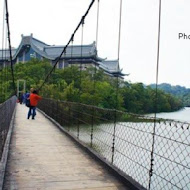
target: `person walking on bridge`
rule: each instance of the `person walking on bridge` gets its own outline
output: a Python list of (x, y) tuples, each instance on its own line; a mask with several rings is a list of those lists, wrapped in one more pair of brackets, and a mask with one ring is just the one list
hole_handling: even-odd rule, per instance
[(28, 113), (28, 118), (26, 119), (29, 119), (32, 114), (32, 119), (35, 119), (36, 113), (36, 107), (38, 103), (42, 98), (42, 97), (38, 95), (36, 90), (32, 90), (34, 91), (30, 94), (29, 98), (30, 100), (30, 105)]
[(33, 93), (34, 89), (35, 88), (31, 88), (30, 91), (31, 92), (26, 93), (25, 96), (25, 105), (28, 107), (30, 107), (30, 99), (29, 98), (31, 93)]

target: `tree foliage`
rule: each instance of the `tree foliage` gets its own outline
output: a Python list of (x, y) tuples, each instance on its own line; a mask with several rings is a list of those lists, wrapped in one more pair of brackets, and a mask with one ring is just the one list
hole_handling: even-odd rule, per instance
[[(167, 93), (171, 94), (178, 98), (182, 100), (184, 106), (189, 106), (190, 108), (190, 89), (179, 85), (173, 86), (167, 83), (161, 83), (163, 84), (159, 84), (158, 87), (160, 89)], [(153, 88), (155, 88), (155, 84), (153, 84), (149, 85)]]
[[(146, 87), (141, 83), (134, 83), (134, 84), (127, 82), (119, 81), (119, 84), (117, 84), (117, 80), (104, 74), (102, 70), (95, 70), (95, 68), (89, 68), (85, 71), (81, 71), (76, 67), (73, 66), (62, 69), (55, 69), (51, 76), (47, 82), (43, 87), (40, 92), (41, 95), (48, 98), (57, 99), (67, 101), (80, 102), (86, 104), (95, 105), (104, 108), (117, 109), (124, 110), (129, 112), (138, 113), (151, 113), (156, 111), (159, 112), (168, 111), (168, 112), (172, 111), (177, 110), (182, 107), (181, 101), (170, 94), (168, 94), (160, 90), (158, 92), (157, 107), (155, 104), (155, 90), (150, 87)], [(38, 89), (43, 82), (47, 74), (52, 68), (48, 60), (42, 61), (35, 59), (25, 63), (19, 63), (14, 66), (15, 76), (15, 80), (22, 79), (26, 80), (26, 89), (28, 90), (32, 87)], [(8, 95), (11, 90), (11, 76), (7, 76), (7, 81), (1, 81), (1, 91), (4, 91), (3, 88), (7, 88), (6, 94)], [(0, 81), (2, 77), (5, 71), (0, 72)]]

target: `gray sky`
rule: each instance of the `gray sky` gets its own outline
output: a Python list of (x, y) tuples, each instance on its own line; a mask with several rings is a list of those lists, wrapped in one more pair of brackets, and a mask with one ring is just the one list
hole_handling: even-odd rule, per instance
[[(18, 47), (21, 39), (21, 34), (28, 35), (32, 32), (34, 37), (50, 45), (61, 45), (66, 44), (79, 21), (92, 0), (8, 0), (9, 8), (10, 20), (11, 38), (13, 47)], [(157, 43), (158, 19), (158, 10), (159, 0), (123, 0), (122, 30), (121, 35), (120, 67), (123, 68), (123, 73), (131, 73), (126, 79), (132, 82), (142, 82), (146, 84), (155, 83)], [(159, 74), (159, 83), (167, 82), (173, 85), (181, 85), (190, 88), (190, 81), (189, 77), (190, 69), (190, 40), (178, 39), (178, 33), (184, 33), (190, 36), (190, 26), (189, 22), (190, 16), (190, 0), (162, 0), (161, 42)], [(119, 0), (100, 0), (100, 17), (99, 28), (98, 53), (100, 57), (110, 59), (117, 59), (118, 30), (119, 12)], [(97, 1), (86, 19), (84, 29), (84, 44), (89, 44), (96, 40), (96, 21)], [(75, 38), (75, 44), (81, 44), (81, 31), (80, 29)], [(2, 10), (3, 0), (0, 0), (1, 3), (0, 8), (2, 19)], [(2, 20), (1, 18), (0, 27), (2, 28)]]

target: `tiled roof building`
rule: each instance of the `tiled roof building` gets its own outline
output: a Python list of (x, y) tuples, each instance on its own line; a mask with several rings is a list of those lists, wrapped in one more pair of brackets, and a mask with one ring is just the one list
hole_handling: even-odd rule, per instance
[[(84, 69), (89, 66), (94, 66), (96, 65), (98, 69), (102, 69), (105, 73), (111, 76), (118, 76), (121, 78), (126, 75), (121, 72), (119, 65), (118, 66), (119, 62), (116, 60), (109, 60), (109, 61), (101, 58), (97, 56), (97, 51), (95, 42), (91, 43), (93, 44), (85, 45), (78, 45), (68, 46), (65, 54), (63, 54), (57, 66), (57, 68), (63, 68), (67, 67), (71, 65), (77, 65), (82, 64), (83, 69)], [(45, 44), (45, 43), (34, 38), (32, 34), (29, 36), (23, 36), (22, 34), (22, 39), (20, 44), (18, 48), (17, 49), (13, 48), (12, 51), (13, 63), (23, 62), (23, 63), (28, 61), (32, 58), (37, 58), (41, 60), (45, 58), (49, 60), (52, 65), (54, 65), (56, 61), (56, 60), (60, 55), (63, 50), (64, 46), (53, 46)], [(10, 62), (10, 58), (9, 51), (7, 50), (0, 50), (0, 64), (2, 65), (6, 63), (6, 64)]]

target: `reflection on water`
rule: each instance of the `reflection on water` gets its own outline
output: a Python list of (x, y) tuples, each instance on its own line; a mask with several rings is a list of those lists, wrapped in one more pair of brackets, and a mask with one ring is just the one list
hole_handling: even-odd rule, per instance
[[(171, 119), (180, 121), (185, 122), (190, 122), (190, 107), (186, 107), (178, 111), (174, 112), (162, 113), (158, 113), (157, 116), (158, 118)], [(150, 116), (154, 116), (154, 114), (147, 114)]]

